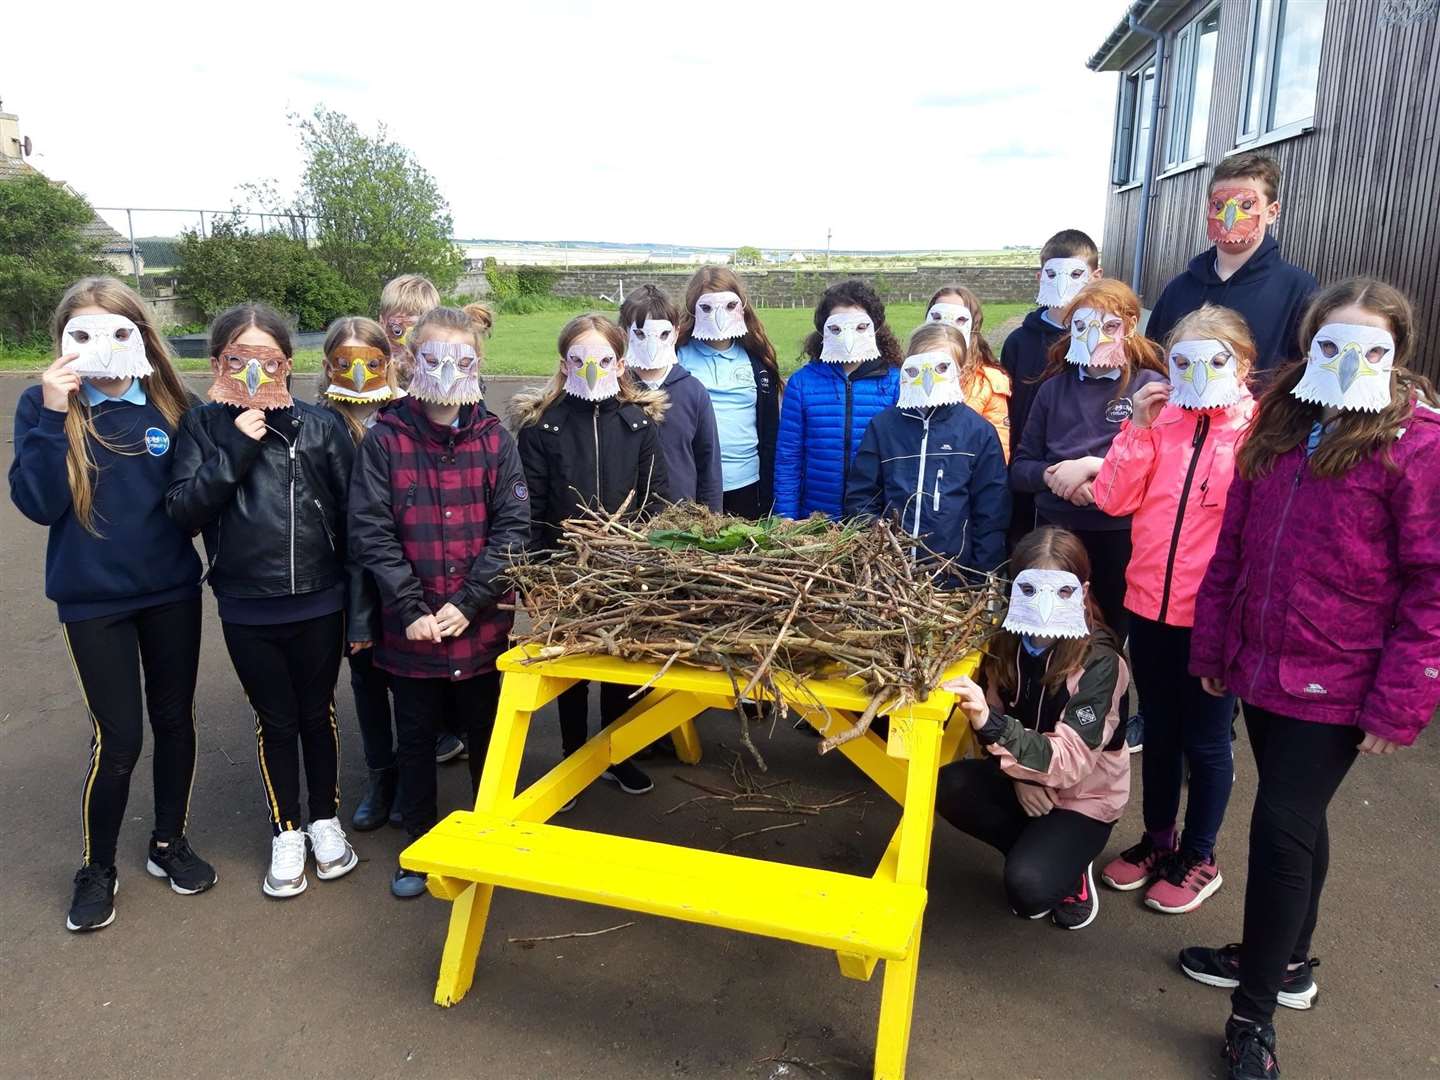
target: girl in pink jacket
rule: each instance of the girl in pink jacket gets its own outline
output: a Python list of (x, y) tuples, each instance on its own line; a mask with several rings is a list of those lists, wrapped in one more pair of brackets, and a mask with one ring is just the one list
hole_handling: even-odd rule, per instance
[(1277, 1003), (1306, 1009), (1315, 996), (1309, 952), (1328, 863), (1327, 808), (1358, 754), (1383, 755), (1413, 743), (1440, 703), (1440, 412), (1430, 383), (1402, 367), (1417, 347), (1412, 307), (1402, 293), (1374, 279), (1342, 280), (1316, 296), (1305, 313), (1300, 336), (1309, 357), (1281, 372), (1265, 395), (1241, 449), (1218, 543), (1197, 600), (1190, 669), (1212, 694), (1239, 696), (1260, 778), (1251, 822), (1242, 943), (1224, 948), (1188, 948), (1179, 955), (1183, 971), (1202, 983), (1235, 988), (1225, 1042), (1232, 1077), (1278, 1076), (1272, 1018)]
[(936, 811), (956, 827), (1004, 853), (1004, 885), (1012, 912), (1030, 920), (1049, 916), (1054, 925), (1074, 931), (1089, 925), (1099, 912), (1092, 869), (1125, 805), (1129, 790), (1129, 759), (1120, 704), (1128, 685), (1127, 667), (1091, 593), (1089, 556), (1079, 538), (1067, 531), (1049, 526), (1030, 533), (1017, 546), (1011, 561), (1015, 576), (1003, 631), (992, 640), (980, 673), (984, 689), (966, 677), (949, 683), (987, 755), (947, 765), (940, 771)]
[[(1131, 614), (1129, 648), (1147, 724), (1142, 768), (1145, 834), (1106, 866), (1100, 875), (1106, 884), (1123, 891), (1145, 888), (1144, 904), (1166, 913), (1189, 912), (1218, 890), (1223, 880), (1213, 852), (1233, 782), (1232, 727), (1234, 699), (1209, 695), (1189, 670), (1195, 597), (1216, 545), (1234, 467), (1234, 453), (1255, 407), (1245, 382), (1257, 352), (1243, 317), (1229, 309), (1206, 304), (1180, 321), (1167, 342), (1169, 381), (1148, 384), (1135, 393), (1134, 412), (1113, 441), (1094, 483), (1095, 506), (1112, 516), (1132, 516), (1132, 554), (1127, 568), (1125, 606)], [(1189, 765), (1190, 783), (1183, 836), (1176, 833), (1184, 766)]]

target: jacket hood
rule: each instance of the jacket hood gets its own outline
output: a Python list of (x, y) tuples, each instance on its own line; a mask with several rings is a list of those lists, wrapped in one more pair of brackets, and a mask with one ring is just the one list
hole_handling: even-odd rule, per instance
[[(375, 426), (385, 425), (423, 442), (438, 446), (446, 444), (451, 440), (446, 430), (430, 421), (423, 410), (423, 404), (413, 397), (407, 397), (380, 411)], [(458, 427), (453, 429), (455, 442), (460, 443), (476, 439), (490, 426), (499, 423), (498, 418), (489, 412), (482, 403), (460, 406)]]
[[(553, 409), (572, 405), (590, 409), (594, 403), (582, 401), (565, 392), (562, 386), (553, 380), (541, 387), (519, 392), (511, 398), (509, 416), (517, 428), (527, 427), (539, 422), (543, 415)], [(661, 422), (670, 402), (664, 389), (652, 390), (630, 379), (634, 387), (627, 399), (623, 394), (606, 400), (600, 404), (616, 407), (627, 404), (640, 408), (648, 419), (656, 423)], [(671, 380), (667, 375), (666, 385)]]
[(1065, 334), (1065, 328), (1054, 324), (1044, 317), (1049, 308), (1043, 307), (1037, 307), (1028, 312), (1022, 322), (1021, 329), (1034, 334)]
[(1231, 278), (1223, 280), (1217, 275), (1215, 267), (1217, 251), (1214, 245), (1192, 259), (1187, 266), (1187, 273), (1205, 286), (1236, 285), (1252, 281), (1267, 275), (1281, 259), (1278, 244), (1271, 233), (1267, 233), (1256, 252), (1249, 258)]
[(693, 376), (682, 363), (677, 362), (672, 364), (665, 378), (662, 382), (660, 389), (667, 389), (675, 384)]

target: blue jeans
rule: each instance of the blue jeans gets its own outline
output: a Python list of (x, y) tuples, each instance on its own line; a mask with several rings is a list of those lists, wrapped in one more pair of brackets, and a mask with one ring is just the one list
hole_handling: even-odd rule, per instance
[(1190, 767), (1189, 795), (1180, 846), (1183, 851), (1207, 859), (1212, 856), (1233, 783), (1233, 754), (1230, 734), (1235, 702), (1232, 696), (1220, 698), (1208, 694), (1188, 670), (1192, 629), (1159, 623), (1131, 614), (1129, 644), (1134, 679), (1145, 721), (1144, 751), (1142, 756), (1143, 812), (1145, 826), (1152, 838), (1174, 830), (1177, 821), (1185, 763)]

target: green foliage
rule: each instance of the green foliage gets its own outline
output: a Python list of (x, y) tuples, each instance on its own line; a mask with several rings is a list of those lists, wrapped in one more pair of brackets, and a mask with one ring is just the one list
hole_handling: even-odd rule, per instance
[(559, 273), (551, 268), (538, 266), (502, 267), (491, 257), (487, 257), (482, 265), (490, 290), (491, 297), (501, 312), (524, 314), (545, 310), (557, 310), (547, 302), (560, 298), (552, 297), (551, 291)]
[(151, 236), (136, 238), (136, 244), (141, 252), (147, 267), (173, 267), (179, 264), (179, 241), (177, 237)]
[(743, 246), (736, 249), (733, 256), (734, 266), (757, 266), (763, 262), (763, 255), (759, 248), (751, 246)]
[(47, 326), (65, 289), (79, 277), (110, 272), (100, 258), (101, 241), (84, 236), (80, 230), (94, 217), (88, 203), (36, 173), (0, 183), (0, 344), (39, 344), (48, 339)]
[(278, 232), (256, 233), (250, 231), (236, 218), (215, 221), (207, 238), (194, 231), (183, 234), (179, 243), (179, 279), (181, 287), (207, 320), (233, 304), (259, 300), (295, 317), (301, 330), (319, 330), (340, 315), (366, 310), (366, 297), (348, 284), (305, 243)]
[(302, 182), (302, 201), (314, 217), (318, 254), (362, 300), (362, 310), (375, 310), (384, 281), (403, 273), (424, 274), (443, 291), (454, 287), (463, 268), (463, 257), (451, 239), (452, 217), (435, 181), (406, 148), (391, 140), (382, 124), (374, 137), (367, 136), (344, 114), (318, 106), (308, 120), (293, 117), (306, 158)]

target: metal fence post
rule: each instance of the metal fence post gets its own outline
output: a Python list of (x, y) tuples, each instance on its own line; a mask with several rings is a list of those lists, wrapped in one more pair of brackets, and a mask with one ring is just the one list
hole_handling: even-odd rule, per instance
[(132, 211), (127, 208), (126, 212), (130, 246), (130, 255), (132, 263), (132, 270), (137, 291), (141, 288), (141, 276), (138, 264), (138, 256), (134, 238), (133, 219)]

